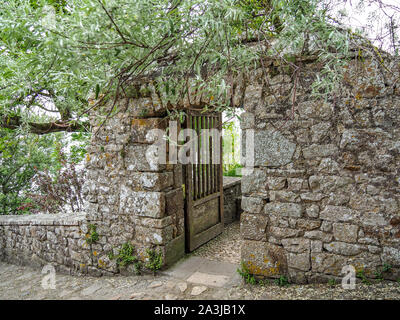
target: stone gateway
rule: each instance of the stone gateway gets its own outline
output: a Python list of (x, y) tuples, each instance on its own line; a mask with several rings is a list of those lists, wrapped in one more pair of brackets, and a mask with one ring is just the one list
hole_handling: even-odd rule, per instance
[[(388, 72), (379, 62), (367, 57), (362, 61), (351, 56), (341, 86), (325, 101), (311, 96), (311, 84), (321, 68), (312, 58), (304, 60), (296, 89), (291, 78), (283, 69), (277, 74), (273, 61), (265, 61), (266, 73), (259, 69), (237, 76), (229, 99), (234, 107), (244, 107), (242, 118), (243, 137), (248, 129), (254, 131), (254, 166), (242, 180), (242, 198), (241, 235), (244, 240), (241, 252), (242, 260), (251, 273), (259, 277), (277, 278), (285, 274), (294, 283), (326, 282), (330, 279), (343, 277), (342, 268), (348, 265), (354, 266), (357, 272), (371, 278), (382, 277), (393, 280), (400, 278), (400, 87), (398, 83), (400, 72), (398, 61), (385, 60), (393, 72)], [(117, 114), (100, 127), (102, 110), (98, 108), (90, 119), (94, 132), (87, 156), (87, 178), (85, 193), (88, 205), (84, 213), (72, 216), (64, 215), (0, 216), (0, 255), (3, 260), (36, 265), (55, 264), (57, 271), (98, 275), (134, 271), (129, 267), (123, 269), (111, 258), (125, 242), (133, 244), (140, 259), (146, 260), (146, 248), (155, 248), (162, 253), (164, 266), (170, 265), (185, 254), (185, 219), (182, 165), (149, 163), (146, 159), (146, 150), (154, 141), (154, 137), (145, 134), (152, 129), (167, 129), (166, 110), (152, 83), (148, 81), (138, 85), (146, 89), (119, 100)], [(89, 240), (93, 231), (94, 226), (99, 239), (91, 244)], [(176, 108), (184, 110), (190, 106), (183, 100)], [(198, 105), (208, 105), (211, 101), (196, 101)], [(243, 151), (248, 142), (243, 140)], [(292, 102), (295, 89), (296, 101)]]

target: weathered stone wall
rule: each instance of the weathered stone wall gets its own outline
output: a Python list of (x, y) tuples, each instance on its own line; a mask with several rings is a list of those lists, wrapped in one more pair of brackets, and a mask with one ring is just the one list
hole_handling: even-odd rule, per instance
[(142, 260), (146, 259), (145, 249), (150, 248), (163, 253), (164, 264), (169, 265), (184, 255), (185, 246), (184, 227), (184, 214), (182, 165), (159, 164), (150, 153), (146, 159), (146, 153), (158, 137), (154, 135), (148, 134), (151, 129), (166, 129), (165, 111), (159, 104), (159, 100), (148, 90), (139, 99), (135, 96), (122, 99), (118, 102), (119, 113), (110, 119), (102, 126), (98, 116), (101, 111), (97, 110), (91, 119), (94, 134), (88, 151), (87, 162), (87, 169), (88, 179), (85, 190), (86, 198), (89, 203), (87, 210), (89, 218), (92, 224), (96, 225), (100, 238), (104, 238), (104, 245), (98, 248), (102, 269), (116, 272), (116, 264), (108, 259), (108, 252), (117, 253), (119, 248), (125, 243), (133, 244), (138, 255)]
[(272, 62), (268, 67), (267, 76), (259, 69), (250, 76), (243, 103), (246, 112), (242, 116), (242, 130), (254, 129), (255, 160), (253, 173), (242, 178), (242, 203), (241, 232), (243, 237), (242, 258), (254, 275), (270, 277), (289, 276), (291, 281), (300, 283), (326, 281), (330, 278), (341, 277), (342, 266), (352, 265), (368, 277), (375, 277), (385, 263), (392, 267), (391, 271), (383, 273), (384, 278), (395, 279), (400, 276), (400, 181), (399, 177), (400, 159), (400, 94), (398, 61), (385, 61), (390, 73), (379, 63), (368, 59), (364, 61), (351, 61), (339, 91), (332, 94), (327, 101), (311, 99), (310, 85), (320, 67), (313, 63), (304, 64), (300, 72), (296, 90), (297, 102), (292, 105), (294, 79), (283, 73), (275, 74), (271, 71), (276, 67)]
[(79, 273), (91, 271), (94, 256), (91, 251), (85, 240), (85, 236), (87, 231), (87, 224), (85, 214), (77, 214), (73, 215), (65, 214), (52, 215), (48, 214), (38, 214), (40, 215), (16, 216), (0, 216), (0, 259), (17, 264), (27, 264), (39, 267), (50, 263), (56, 267), (56, 270), (66, 273)]
[(224, 200), (224, 224), (226, 225), (231, 223), (235, 221), (235, 220), (239, 220), (241, 211), (241, 178), (237, 177), (233, 177), (223, 176)]
[[(387, 263), (392, 271), (381, 274), (386, 278), (395, 279), (400, 276), (400, 181), (399, 177), (400, 157), (400, 90), (398, 61), (385, 61), (386, 66), (368, 59), (351, 61), (341, 86), (326, 102), (311, 98), (311, 84), (321, 66), (309, 59), (302, 59), (303, 63), (298, 75), (298, 81), (273, 61), (265, 63), (266, 70), (259, 69), (237, 77), (228, 98), (233, 106), (244, 107), (246, 112), (242, 115), (242, 130), (254, 129), (254, 167), (252, 173), (242, 178), (242, 198), (241, 233), (243, 238), (242, 259), (254, 275), (270, 277), (289, 276), (291, 281), (300, 283), (322, 281), (341, 276), (342, 267), (351, 264), (371, 278)], [(53, 262), (61, 270), (99, 275), (117, 273), (121, 271), (109, 255), (117, 253), (124, 243), (131, 243), (142, 260), (146, 259), (145, 248), (161, 249), (167, 266), (184, 254), (184, 208), (181, 165), (159, 164), (147, 160), (155, 157), (147, 151), (157, 137), (148, 133), (152, 128), (166, 129), (166, 110), (151, 84), (142, 87), (135, 86), (116, 102), (118, 111), (102, 126), (102, 117), (110, 112), (110, 104), (102, 110), (95, 108), (91, 121), (94, 134), (87, 154), (87, 179), (85, 193), (88, 204), (84, 216), (68, 216), (65, 223), (62, 216), (0, 217), (0, 246), (1, 258), (17, 262)], [(88, 246), (86, 242), (89, 224), (95, 226), (99, 236), (98, 242)], [(194, 96), (192, 100), (197, 105), (209, 104), (202, 97)], [(179, 109), (189, 106), (186, 100), (179, 103)], [(292, 103), (295, 88), (296, 102)]]
[[(152, 129), (165, 129), (165, 109), (157, 109), (157, 103), (148, 92), (139, 98), (135, 97), (118, 100), (119, 113), (101, 126), (101, 110), (96, 110), (91, 118), (93, 133), (86, 160), (87, 178), (84, 188), (84, 193), (87, 203), (84, 216), (64, 215), (0, 216), (0, 258), (17, 263), (40, 265), (51, 263), (60, 271), (97, 275), (134, 272), (134, 265), (121, 269), (111, 257), (116, 255), (124, 244), (128, 243), (134, 246), (134, 253), (144, 262), (147, 258), (146, 249), (151, 249), (162, 253), (164, 266), (169, 265), (184, 255), (185, 250), (184, 225), (183, 179), (181, 165), (163, 165), (146, 159), (146, 152), (157, 137), (147, 133)], [(90, 233), (89, 226), (95, 226), (98, 240), (90, 245), (86, 241)], [(149, 159), (155, 159), (150, 151)]]

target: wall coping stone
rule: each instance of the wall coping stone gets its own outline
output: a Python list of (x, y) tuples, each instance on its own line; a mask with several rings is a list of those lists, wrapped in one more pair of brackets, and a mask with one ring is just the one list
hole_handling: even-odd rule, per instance
[(0, 216), (0, 226), (7, 226), (11, 225), (26, 226), (30, 225), (33, 226), (77, 226), (86, 221), (87, 220), (86, 213), (81, 212), (79, 213), (70, 213), (48, 214), (43, 214), (21, 215), (4, 215)]
[(223, 176), (223, 189), (226, 189), (232, 187), (241, 183), (241, 177), (237, 177)]

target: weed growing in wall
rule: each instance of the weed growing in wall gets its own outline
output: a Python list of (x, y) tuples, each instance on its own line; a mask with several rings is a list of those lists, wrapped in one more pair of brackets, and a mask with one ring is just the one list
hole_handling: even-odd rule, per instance
[(140, 274), (141, 273), (142, 265), (140, 261), (136, 255), (134, 255), (134, 247), (132, 244), (128, 243), (124, 243), (119, 250), (118, 255), (114, 255), (110, 252), (108, 256), (111, 260), (116, 259), (116, 264), (117, 262), (118, 267), (126, 267), (131, 264), (135, 265), (134, 266), (134, 269), (136, 274)]
[(360, 281), (364, 284), (370, 285), (371, 283), (367, 278), (365, 274), (365, 271), (363, 270), (361, 270), (357, 272), (356, 277), (362, 280)]
[(96, 243), (99, 239), (99, 234), (97, 233), (97, 229), (95, 225), (91, 224), (88, 227), (88, 231), (86, 235), (86, 243), (90, 245)]
[(242, 278), (243, 278), (245, 282), (249, 284), (253, 284), (253, 285), (257, 283), (256, 279), (255, 279), (254, 275), (250, 274), (250, 272), (246, 264), (242, 260), (241, 264), (241, 268), (238, 268), (237, 271)]
[(282, 275), (279, 278), (275, 279), (275, 284), (281, 287), (289, 286), (289, 282), (287, 277)]
[(328, 285), (332, 287), (333, 287), (337, 284), (335, 279), (334, 278), (330, 278), (328, 281)]
[(148, 261), (145, 266), (147, 269), (151, 270), (154, 274), (161, 268), (163, 263), (162, 252), (160, 251), (157, 253), (155, 250), (151, 249), (146, 249), (146, 250)]

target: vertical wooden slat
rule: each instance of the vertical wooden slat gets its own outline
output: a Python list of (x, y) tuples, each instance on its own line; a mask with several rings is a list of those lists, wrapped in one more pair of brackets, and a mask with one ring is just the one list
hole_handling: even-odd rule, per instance
[(223, 171), (222, 173), (223, 164), (222, 159), (223, 161), (222, 148), (222, 114), (221, 112), (218, 116), (218, 118), (219, 122), (218, 127), (220, 133), (220, 144), (219, 148), (220, 154), (220, 162), (219, 169), (220, 173), (219, 174), (220, 182), (219, 186), (220, 196), (220, 221), (223, 227), (224, 223), (224, 204), (223, 185)]
[[(191, 163), (192, 164), (187, 166), (191, 168), (191, 181), (190, 179), (192, 186), (192, 194), (190, 195), (194, 201), (195, 199), (196, 201), (196, 183), (195, 164)], [(189, 129), (193, 129), (193, 124), (194, 120), (192, 115), (190, 113), (188, 116), (188, 121), (186, 125), (186, 128)], [(192, 134), (190, 134), (190, 142), (193, 139)], [(190, 157), (192, 160), (193, 155), (191, 153)]]
[[(211, 177), (212, 175), (211, 184), (211, 188), (213, 194), (215, 191), (215, 165), (213, 160), (214, 146), (214, 141), (213, 134), (211, 134), (211, 149), (212, 151), (210, 155), (211, 171)], [(211, 115), (210, 119), (211, 123), (210, 124), (210, 128), (213, 129), (214, 127), (214, 119)]]
[(210, 194), (214, 193), (213, 186), (213, 170), (212, 153), (213, 153), (212, 138), (211, 131), (213, 123), (212, 121), (212, 117), (210, 115), (209, 120), (209, 127), (210, 131), (209, 140), (209, 159), (210, 167), (209, 165), (210, 175)]
[[(193, 174), (193, 164), (190, 163), (184, 166), (185, 182), (185, 208), (184, 212), (185, 216), (185, 235), (186, 249), (191, 250), (191, 246), (194, 229), (193, 228), (193, 224), (191, 219), (193, 207), (193, 187), (194, 187), (192, 178)], [(190, 115), (185, 118), (185, 128), (192, 128), (192, 118)]]
[[(200, 168), (198, 162), (199, 152), (198, 154), (198, 149), (199, 141), (197, 136), (196, 153), (196, 160), (197, 158), (196, 165), (196, 182), (197, 180), (196, 187), (196, 199), (199, 199), (201, 195), (200, 194), (200, 174), (199, 176)], [(198, 117), (196, 116), (194, 116), (195, 122), (195, 129), (197, 135), (198, 129)]]
[(195, 116), (196, 120), (196, 124), (197, 142), (197, 189), (198, 187), (197, 195), (197, 199), (201, 198), (201, 174), (200, 155), (200, 144), (201, 142), (199, 137), (200, 125), (199, 117), (197, 116)]
[[(199, 166), (201, 166), (201, 197), (204, 197), (205, 195), (205, 167), (203, 163)], [(200, 129), (201, 129), (203, 128), (204, 124), (204, 118), (203, 116), (199, 116), (200, 125)], [(199, 132), (200, 142), (201, 144), (199, 148), (200, 152), (201, 152), (201, 148), (203, 148), (203, 138), (201, 135), (201, 130)], [(200, 160), (202, 161), (201, 157)]]
[[(206, 180), (206, 166), (204, 163), (203, 158), (202, 160), (203, 164), (201, 165), (202, 183), (202, 188), (203, 186), (202, 192), (203, 190), (202, 195), (204, 198), (207, 194), (207, 192), (206, 185), (207, 187)], [(201, 128), (203, 129), (206, 123), (205, 120), (204, 116), (201, 116)], [(202, 144), (201, 148), (204, 149), (204, 136), (202, 136), (201, 139), (201, 144)], [(204, 157), (204, 156), (205, 155), (201, 156)]]
[[(214, 192), (217, 192), (218, 190), (218, 180), (219, 182), (218, 175), (218, 169), (219, 165), (218, 164), (214, 164), (214, 174), (215, 178), (214, 183)], [(217, 117), (213, 117), (214, 119), (214, 129), (218, 129), (218, 119)], [(217, 154), (218, 150), (214, 149), (215, 154)], [(218, 141), (214, 141), (216, 142), (216, 146), (218, 145)], [(218, 137), (215, 138), (218, 139)]]
[(207, 194), (211, 194), (212, 193), (211, 184), (211, 162), (210, 155), (212, 150), (210, 149), (212, 148), (210, 139), (210, 131), (211, 117), (209, 116), (207, 116), (207, 126), (208, 132), (207, 141), (208, 145), (207, 164)]

